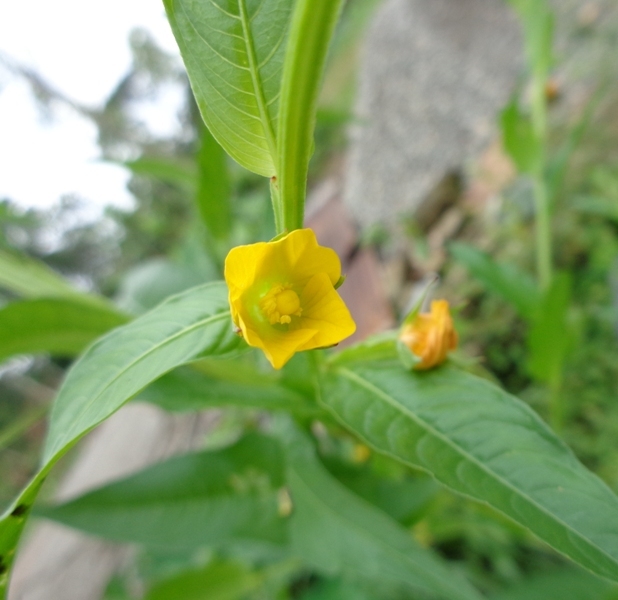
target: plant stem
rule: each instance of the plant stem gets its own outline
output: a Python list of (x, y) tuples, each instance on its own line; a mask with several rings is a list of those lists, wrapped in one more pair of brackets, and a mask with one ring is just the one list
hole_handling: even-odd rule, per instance
[(546, 81), (547, 77), (545, 71), (534, 73), (532, 84), (532, 95), (531, 104), (533, 128), (542, 152), (542, 159), (533, 177), (533, 184), (536, 219), (536, 244), (537, 270), (540, 286), (544, 291), (550, 286), (552, 277), (552, 248), (551, 215), (547, 185), (545, 178), (545, 172), (547, 141), (547, 102), (545, 92)]
[(546, 183), (542, 175), (537, 175), (533, 181), (536, 219), (536, 248), (537, 270), (540, 286), (543, 290), (547, 290), (551, 284), (552, 274), (552, 247), (551, 224), (549, 200)]
[(286, 233), (287, 229), (285, 221), (285, 208), (283, 205), (279, 189), (279, 183), (275, 177), (270, 178), (270, 190), (275, 222), (275, 227), (277, 236)]

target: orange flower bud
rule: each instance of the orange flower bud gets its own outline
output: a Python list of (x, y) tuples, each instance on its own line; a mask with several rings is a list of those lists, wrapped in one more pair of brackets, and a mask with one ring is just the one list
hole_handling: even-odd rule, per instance
[(426, 370), (441, 364), (446, 359), (448, 352), (456, 348), (458, 341), (458, 335), (455, 329), (449, 310), (449, 303), (445, 300), (431, 301), (431, 309), (429, 313), (418, 313), (411, 322), (404, 325), (399, 336), (400, 341), (406, 346), (419, 361), (412, 367), (417, 370)]

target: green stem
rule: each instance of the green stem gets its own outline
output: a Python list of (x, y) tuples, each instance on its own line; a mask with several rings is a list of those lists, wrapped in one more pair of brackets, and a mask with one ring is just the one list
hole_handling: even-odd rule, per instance
[(339, 16), (344, 4), (343, 0), (296, 0), (285, 56), (283, 69), (279, 117), (277, 130), (278, 152), (277, 166), (281, 199), (283, 206), (283, 226), (289, 231), (303, 227), (305, 197), (309, 162), (313, 149), (313, 138), (319, 91), (323, 75), (328, 49)]
[(545, 91), (547, 77), (545, 72), (535, 72), (532, 83), (532, 99), (531, 103), (533, 128), (537, 139), (542, 149), (542, 159), (533, 178), (534, 195), (536, 219), (536, 243), (537, 271), (540, 285), (543, 290), (548, 289), (552, 278), (552, 246), (551, 215), (548, 190), (545, 175), (547, 136), (547, 101)]
[(549, 199), (546, 183), (542, 174), (533, 177), (534, 193), (536, 220), (536, 247), (537, 271), (540, 285), (543, 290), (547, 290), (551, 284), (552, 274), (552, 248), (551, 221)]
[(549, 385), (549, 416), (552, 427), (557, 434), (560, 434), (563, 428), (563, 422), (564, 422), (562, 406), (560, 395), (561, 387), (561, 377), (559, 376), (551, 381)]
[(279, 183), (276, 177), (272, 177), (270, 180), (270, 190), (275, 222), (275, 227), (277, 236), (281, 235), (290, 230), (286, 225), (285, 212), (285, 208), (281, 200), (281, 197), (279, 189)]

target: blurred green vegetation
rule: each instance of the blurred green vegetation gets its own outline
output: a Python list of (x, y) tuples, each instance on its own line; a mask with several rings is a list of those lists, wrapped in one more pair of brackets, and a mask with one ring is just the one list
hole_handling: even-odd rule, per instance
[[(0, 249), (40, 259), (82, 288), (115, 299), (121, 309), (132, 315), (146, 311), (171, 294), (220, 276), (222, 259), (231, 245), (270, 238), (274, 235), (267, 184), (218, 152), (202, 127), (187, 82), (174, 64), (142, 32), (133, 37), (134, 66), (100, 113), (94, 115), (104, 159), (125, 164), (132, 174), (129, 187), (135, 199), (134, 211), (108, 210), (100, 223), (69, 224), (79, 200), (68, 198), (51, 211), (22, 210), (7, 200), (0, 202)], [(611, 61), (598, 67), (599, 97), (581, 135), (572, 136), (582, 119), (558, 104), (549, 110), (549, 156), (556, 157), (570, 143), (568, 167), (553, 200), (552, 221), (555, 270), (569, 274), (571, 291), (564, 317), (572, 334), (559, 363), (562, 436), (584, 463), (618, 491), (618, 174), (618, 91)], [(412, 532), (421, 544), (435, 548), (492, 599), (618, 598), (612, 585), (575, 568), (521, 528), (489, 508), (454, 496), (423, 474), (409, 470), (389, 458), (365, 452), (334, 423), (324, 423), (316, 434), (321, 461), (329, 473), (369, 504), (383, 509)], [(147, 588), (146, 599), (164, 598), (167, 585), (192, 599), (192, 589), (215, 589), (212, 598), (335, 600), (412, 599), (409, 590), (370, 587), (359, 578), (328, 579), (273, 555), (237, 546), (224, 551), (140, 549), (136, 561), (110, 583), (105, 600), (130, 600)], [(457, 318), (464, 352), (483, 357), (483, 367), (508, 390), (519, 395), (544, 417), (549, 419), (550, 401), (546, 383), (529, 364), (531, 322), (491, 286), (467, 275), (452, 258), (443, 266), (443, 292), (466, 303)], [(70, 360), (26, 357), (5, 364), (0, 381), (0, 501), (9, 502), (35, 469), (43, 434), (42, 416)], [(352, 114), (356, 54), (361, 32), (377, 1), (350, 0), (331, 57), (318, 118), (311, 178), (315, 182), (335, 167), (345, 144), (345, 133)], [(485, 248), (495, 262), (509, 262), (522, 272), (534, 272), (532, 201), (529, 186), (520, 177), (504, 192), (501, 215), (492, 230), (483, 232)], [(132, 115), (132, 106), (158, 86), (181, 85), (187, 94), (179, 131), (174, 139), (157, 139), (144, 130)], [(225, 428), (235, 432), (260, 419), (255, 415), (230, 411), (217, 434), (231, 440)], [(202, 196), (206, 185), (210, 195), (220, 194), (222, 213), (208, 216), (209, 229), (204, 226)], [(11, 293), (1, 292), (0, 304), (12, 299)], [(216, 162), (219, 181), (208, 169)], [(135, 83), (146, 76), (146, 88)], [(541, 340), (554, 333), (541, 330)], [(611, 37), (603, 51), (611, 52)]]

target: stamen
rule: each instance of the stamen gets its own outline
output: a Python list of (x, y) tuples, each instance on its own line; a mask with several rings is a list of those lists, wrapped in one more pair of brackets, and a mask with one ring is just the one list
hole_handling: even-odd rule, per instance
[(298, 294), (293, 290), (289, 284), (278, 284), (273, 286), (260, 302), (260, 307), (271, 324), (290, 324), (292, 320), (291, 316), (301, 316), (302, 310)]

